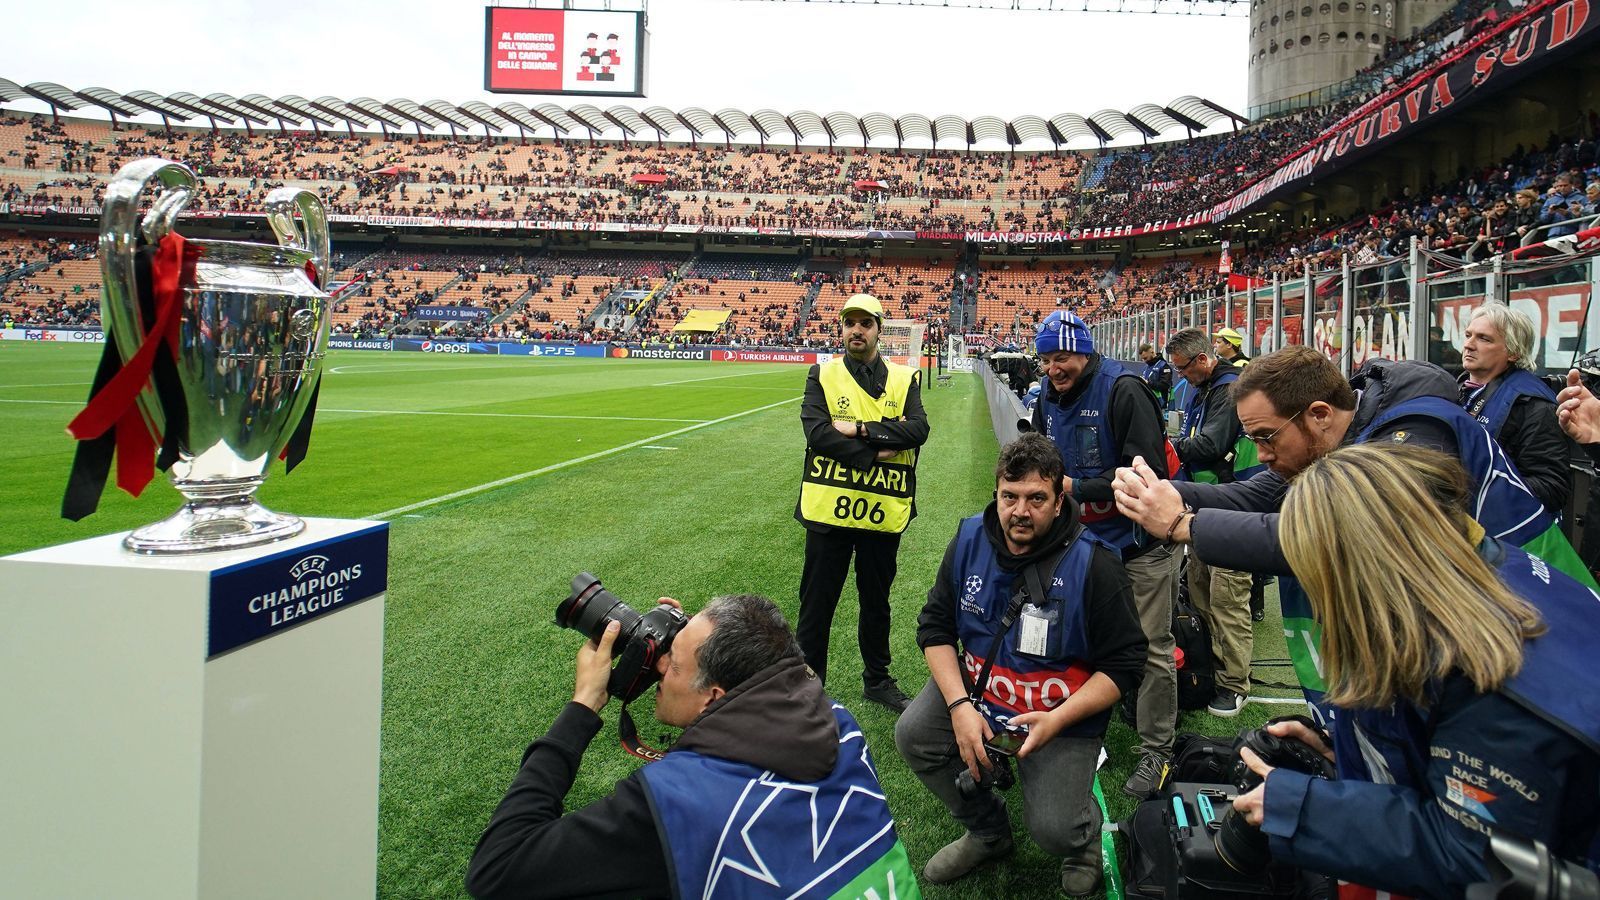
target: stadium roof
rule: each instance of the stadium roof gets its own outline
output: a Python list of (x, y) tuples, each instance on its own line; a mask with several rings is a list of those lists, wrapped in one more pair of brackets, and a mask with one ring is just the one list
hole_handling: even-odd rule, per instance
[(124, 118), (151, 113), (182, 122), (199, 115), (227, 124), (295, 126), (333, 127), (342, 122), (347, 128), (379, 126), (383, 131), (448, 127), (451, 133), (482, 126), (486, 133), (541, 136), (664, 140), (670, 136), (687, 136), (691, 144), (702, 140), (776, 142), (826, 142), (828, 146), (883, 146), (892, 141), (897, 150), (910, 142), (936, 147), (1015, 147), (1028, 143), (1058, 147), (1075, 141), (1105, 143), (1134, 135), (1145, 141), (1184, 131), (1189, 136), (1223, 122), (1239, 127), (1248, 120), (1204, 98), (1186, 94), (1164, 105), (1145, 103), (1125, 112), (1106, 108), (1088, 116), (1065, 112), (1048, 118), (1028, 114), (1009, 120), (985, 114), (969, 120), (962, 117), (833, 112), (722, 109), (714, 114), (697, 106), (675, 111), (661, 106), (601, 108), (587, 103), (562, 106), (546, 102), (531, 107), (513, 101), (491, 106), (478, 100), (458, 105), (438, 98), (421, 104), (402, 97), (385, 102), (361, 96), (347, 101), (326, 95), (311, 102), (294, 94), (274, 99), (257, 93), (236, 97), (215, 92), (202, 98), (188, 92), (164, 96), (143, 90), (125, 94), (97, 87), (75, 91), (47, 81), (22, 85), (0, 78), (0, 103), (30, 97), (50, 105), (52, 113), (92, 105)]

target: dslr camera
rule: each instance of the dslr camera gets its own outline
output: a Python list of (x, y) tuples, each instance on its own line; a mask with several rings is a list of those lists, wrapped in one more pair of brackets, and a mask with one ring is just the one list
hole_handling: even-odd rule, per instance
[(979, 766), (980, 777), (974, 778), (968, 768), (962, 768), (955, 780), (960, 796), (967, 801), (991, 790), (1006, 790), (1013, 786), (1015, 779), (1009, 760), (1019, 750), (1026, 739), (1026, 733), (1007, 730), (996, 734), (984, 743), (984, 750), (989, 763), (989, 767)]
[(617, 662), (608, 681), (607, 692), (625, 704), (635, 699), (661, 678), (656, 666), (659, 659), (668, 653), (674, 638), (689, 621), (682, 611), (668, 604), (660, 604), (642, 615), (605, 589), (599, 579), (586, 571), (573, 578), (570, 595), (558, 604), (555, 614), (556, 625), (575, 630), (598, 642), (610, 621), (619, 621), (620, 629), (612, 648), (612, 655)]
[[(1336, 779), (1335, 766), (1316, 749), (1296, 739), (1276, 737), (1264, 727), (1242, 731), (1234, 741), (1234, 760), (1227, 779), (1240, 796), (1260, 785), (1264, 779), (1252, 771), (1242, 758), (1240, 750), (1247, 747), (1273, 768), (1285, 768), (1328, 780)], [(1259, 873), (1269, 866), (1271, 858), (1266, 835), (1256, 826), (1251, 825), (1229, 804), (1221, 815), (1214, 838), (1217, 855), (1230, 869), (1243, 874)], [(1293, 720), (1316, 732), (1321, 732), (1320, 728), (1305, 715), (1274, 718), (1268, 725)]]

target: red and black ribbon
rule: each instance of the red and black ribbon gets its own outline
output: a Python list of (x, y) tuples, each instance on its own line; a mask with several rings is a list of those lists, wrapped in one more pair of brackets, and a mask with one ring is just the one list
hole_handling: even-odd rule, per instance
[[(155, 248), (143, 247), (135, 253), (135, 280), (138, 305), (146, 336), (133, 356), (123, 363), (106, 322), (107, 338), (86, 406), (67, 427), (68, 434), (79, 441), (63, 502), (62, 516), (75, 522), (95, 511), (115, 454), (118, 486), (136, 498), (159, 469), (166, 470), (177, 460), (180, 440), (187, 432), (187, 412), (176, 364), (184, 287), (195, 284), (195, 264), (201, 254), (198, 246), (188, 244), (179, 234), (169, 232)], [(165, 434), (152, 435), (135, 401), (146, 384), (153, 384), (165, 419)]]

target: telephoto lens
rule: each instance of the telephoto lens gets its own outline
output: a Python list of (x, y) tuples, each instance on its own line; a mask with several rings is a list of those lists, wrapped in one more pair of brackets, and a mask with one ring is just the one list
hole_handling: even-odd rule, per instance
[(576, 630), (598, 643), (610, 621), (618, 621), (619, 630), (611, 650), (612, 657), (619, 660), (608, 683), (608, 693), (625, 703), (632, 701), (661, 678), (656, 669), (657, 662), (669, 652), (673, 639), (689, 620), (680, 610), (668, 604), (660, 604), (642, 615), (604, 588), (601, 582), (590, 573), (584, 572), (573, 578), (571, 594), (556, 607), (555, 621), (559, 626)]
[(557, 607), (555, 617), (558, 626), (575, 630), (598, 642), (604, 633), (607, 623), (613, 620), (619, 621), (619, 634), (612, 648), (613, 658), (621, 654), (642, 616), (604, 588), (600, 580), (584, 571), (572, 579), (572, 592)]
[(1221, 817), (1215, 837), (1215, 846), (1219, 857), (1234, 871), (1244, 874), (1255, 874), (1266, 868), (1271, 861), (1267, 835), (1259, 828), (1248, 823), (1243, 814), (1237, 812), (1230, 804)]

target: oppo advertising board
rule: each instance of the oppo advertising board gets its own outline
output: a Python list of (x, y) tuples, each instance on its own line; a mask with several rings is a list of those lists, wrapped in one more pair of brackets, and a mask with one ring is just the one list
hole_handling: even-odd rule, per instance
[(490, 92), (644, 97), (645, 54), (648, 41), (643, 12), (589, 10), (488, 7), (486, 11), (485, 89)]

